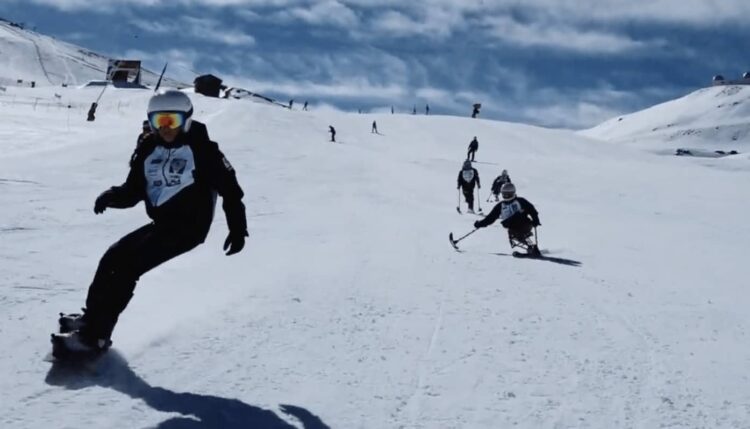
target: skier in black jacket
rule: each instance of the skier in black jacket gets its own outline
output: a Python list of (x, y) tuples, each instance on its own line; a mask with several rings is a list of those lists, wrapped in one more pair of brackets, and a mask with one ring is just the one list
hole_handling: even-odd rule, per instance
[(493, 182), (491, 188), (491, 192), (495, 199), (495, 203), (499, 201), (499, 195), (501, 191), (502, 186), (506, 183), (512, 183), (511, 179), (508, 174), (507, 170), (502, 170), (501, 174)]
[(516, 196), (516, 189), (514, 184), (510, 183), (506, 183), (501, 187), (502, 201), (496, 205), (486, 217), (474, 223), (475, 228), (482, 228), (493, 224), (496, 220), (500, 219), (502, 224), (508, 231), (509, 237), (514, 240), (527, 244), (529, 255), (539, 256), (540, 253), (536, 243), (528, 241), (532, 235), (532, 228), (541, 225), (538, 213), (536, 209), (530, 202), (523, 198)]
[(475, 184), (480, 190), (481, 187), (479, 175), (477, 170), (473, 168), (470, 161), (466, 160), (463, 165), (462, 170), (458, 173), (457, 188), (461, 188), (468, 206), (470, 213), (474, 213), (473, 209), (474, 195), (473, 197)]
[(467, 157), (466, 159), (469, 160), (474, 161), (475, 157), (475, 154), (478, 149), (478, 141), (476, 136), (475, 136), (468, 146)]
[(60, 334), (53, 335), (53, 342), (69, 352), (86, 352), (106, 350), (111, 344), (110, 337), (120, 314), (127, 307), (139, 277), (159, 265), (198, 246), (206, 239), (213, 218), (217, 192), (222, 198), (222, 205), (227, 219), (229, 234), (224, 244), (224, 250), (231, 256), (244, 248), (247, 231), (243, 194), (232, 167), (214, 142), (209, 139), (205, 125), (191, 119), (193, 108), (189, 97), (180, 91), (169, 90), (151, 97), (148, 108), (149, 122), (155, 132), (146, 137), (133, 156), (133, 162), (125, 183), (106, 190), (96, 200), (93, 211), (98, 215), (108, 208), (129, 208), (144, 200), (147, 214), (153, 221), (128, 234), (110, 247), (103, 256), (88, 291), (84, 313), (75, 315), (62, 315), (60, 319)]

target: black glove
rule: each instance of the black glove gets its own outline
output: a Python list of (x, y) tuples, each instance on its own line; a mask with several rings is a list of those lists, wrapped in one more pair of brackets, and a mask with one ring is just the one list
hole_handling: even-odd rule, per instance
[(480, 221), (475, 221), (473, 225), (475, 229), (478, 229), (482, 227), (480, 224)]
[(246, 231), (241, 233), (234, 233), (230, 232), (225, 241), (223, 248), (227, 256), (235, 254), (241, 251), (245, 244), (245, 237), (249, 235)]
[(104, 212), (107, 207), (109, 207), (112, 200), (113, 194), (112, 190), (107, 190), (98, 196), (95, 202), (94, 209), (94, 214), (100, 214)]
[(532, 225), (535, 227), (541, 226), (541, 224), (539, 220), (540, 219), (535, 219), (532, 221)]

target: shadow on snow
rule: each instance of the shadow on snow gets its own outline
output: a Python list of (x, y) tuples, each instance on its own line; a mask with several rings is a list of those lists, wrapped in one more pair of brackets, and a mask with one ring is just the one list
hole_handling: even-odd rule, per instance
[[(152, 386), (133, 372), (124, 358), (114, 350), (110, 350), (103, 356), (95, 361), (84, 363), (54, 362), (45, 379), (46, 384), (64, 387), (73, 390), (95, 386), (106, 387), (143, 401), (157, 411), (182, 414), (182, 416), (171, 418), (157, 425), (154, 429), (204, 429), (213, 428), (234, 429), (247, 428), (270, 429), (295, 429), (295, 427), (282, 419), (272, 411), (250, 405), (235, 399), (189, 393), (179, 393), (164, 388)], [(284, 413), (297, 419), (305, 429), (330, 429), (318, 417), (303, 408), (291, 405), (280, 405), (281, 409)]]

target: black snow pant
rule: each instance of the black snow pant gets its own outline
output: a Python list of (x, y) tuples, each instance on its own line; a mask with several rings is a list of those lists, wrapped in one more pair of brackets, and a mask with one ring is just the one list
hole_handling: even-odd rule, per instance
[(469, 149), (467, 153), (467, 158), (465, 159), (473, 161), (475, 160), (475, 154), (476, 150), (473, 150)]
[(474, 190), (475, 189), (466, 187), (462, 187), (463, 194), (465, 198), (467, 204), (470, 210), (473, 210), (474, 194), (473, 196)]
[(82, 330), (82, 335), (91, 339), (109, 339), (121, 312), (125, 309), (133, 295), (136, 284), (141, 275), (169, 260), (192, 249), (204, 241), (206, 234), (196, 235), (195, 228), (188, 229), (173, 226), (165, 227), (150, 223), (126, 235), (108, 249), (100, 260), (96, 273), (88, 291), (85, 314), (85, 326)]

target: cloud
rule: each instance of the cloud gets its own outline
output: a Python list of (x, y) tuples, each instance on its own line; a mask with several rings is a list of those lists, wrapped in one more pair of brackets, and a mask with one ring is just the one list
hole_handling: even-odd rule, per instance
[(198, 67), (196, 66), (203, 54), (193, 49), (177, 49), (173, 48), (159, 51), (146, 52), (141, 50), (128, 49), (119, 55), (114, 55), (123, 58), (136, 58), (141, 60), (145, 67), (157, 73), (160, 72), (165, 62), (168, 62), (168, 68), (165, 74), (169, 77), (182, 82), (191, 83), (198, 74), (194, 70)]
[(665, 41), (654, 40), (646, 42), (635, 40), (627, 36), (613, 33), (575, 28), (562, 24), (547, 22), (541, 22), (521, 23), (507, 16), (496, 16), (483, 19), (482, 23), (487, 29), (487, 33), (499, 40), (519, 46), (536, 46), (561, 49), (593, 54), (611, 54), (663, 46)]
[(450, 37), (457, 29), (466, 27), (468, 25), (465, 19), (460, 13), (456, 13), (453, 8), (439, 9), (418, 9), (414, 15), (395, 10), (387, 10), (377, 14), (369, 23), (369, 29), (385, 37), (400, 37), (416, 35), (440, 39)]
[(352, 28), (359, 24), (359, 19), (357, 15), (354, 11), (338, 1), (332, 0), (324, 0), (313, 4), (308, 7), (295, 7), (282, 10), (277, 12), (272, 15), (271, 19), (284, 22), (298, 20), (313, 25), (337, 26), (339, 27)]
[(240, 30), (225, 28), (221, 22), (215, 19), (207, 18), (200, 18), (184, 16), (174, 20), (157, 21), (138, 19), (131, 20), (131, 24), (140, 29), (153, 34), (171, 34), (181, 36), (187, 36), (196, 39), (218, 43), (231, 46), (250, 46), (255, 44), (255, 40), (253, 36), (247, 34)]
[(167, 2), (156, 0), (104, 0), (97, 2), (86, 0), (16, 0), (16, 2), (26, 2), (53, 7), (63, 10), (99, 10), (113, 13), (124, 6), (152, 7), (183, 6), (188, 7), (282, 9), (295, 8), (302, 19), (317, 19), (316, 11), (324, 10), (336, 2), (336, 11), (360, 9), (386, 14), (393, 11), (397, 15), (381, 16), (375, 19), (383, 25), (398, 25), (398, 16), (407, 17), (423, 29), (439, 29), (450, 32), (452, 27), (440, 28), (440, 22), (458, 25), (471, 16), (494, 16), (520, 13), (531, 18), (538, 16), (554, 17), (558, 20), (572, 23), (587, 22), (610, 22), (629, 23), (635, 22), (655, 23), (669, 23), (689, 25), (716, 25), (727, 22), (742, 24), (750, 13), (750, 3), (745, 0), (723, 0), (719, 1), (689, 0), (528, 0), (522, 2), (511, 0), (458, 1), (454, 0), (423, 0), (416, 2), (404, 2), (399, 0), (174, 0)]

